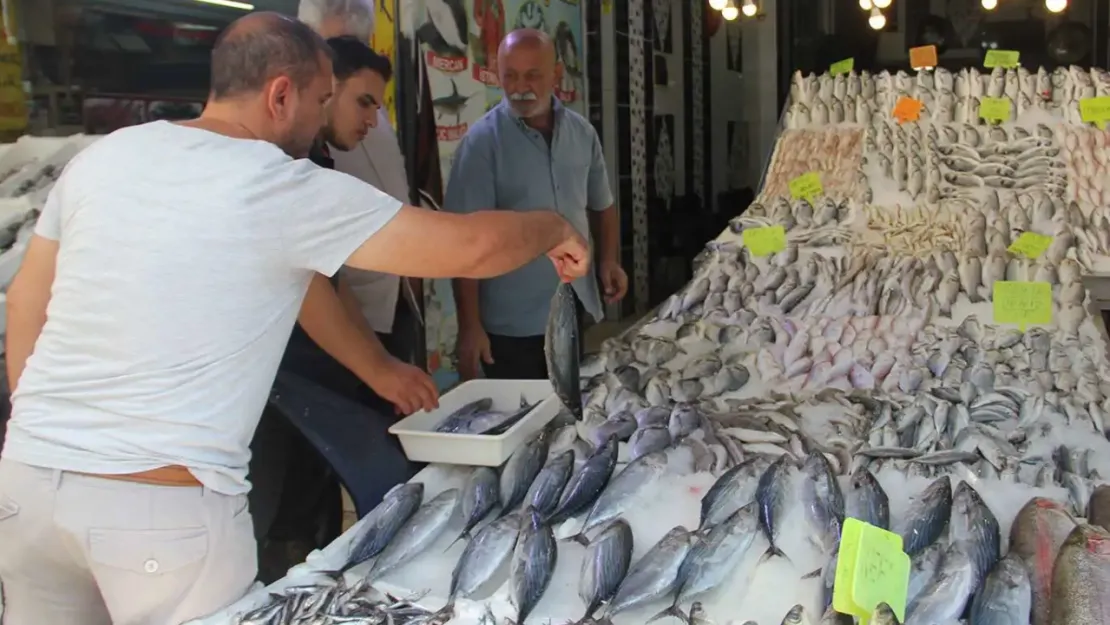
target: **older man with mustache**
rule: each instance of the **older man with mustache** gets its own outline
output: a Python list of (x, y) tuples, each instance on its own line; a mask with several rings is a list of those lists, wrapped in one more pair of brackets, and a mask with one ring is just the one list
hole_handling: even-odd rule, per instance
[[(598, 321), (604, 316), (597, 283), (599, 277), (606, 302), (613, 303), (625, 296), (629, 281), (619, 262), (619, 225), (598, 136), (589, 121), (563, 106), (553, 93), (562, 73), (551, 38), (539, 30), (521, 29), (509, 33), (498, 50), (498, 71), (505, 100), (474, 124), (457, 148), (446, 193), (444, 209), (466, 214), (496, 203), (502, 210), (531, 211), (553, 206), (585, 237), (592, 237), (599, 270), (573, 283), (582, 308)], [(560, 280), (550, 268), (534, 262), (504, 276), (488, 280), (455, 279), (454, 286), (459, 328), (457, 354), (459, 371), (464, 380), (478, 377), (480, 367), (488, 378), (531, 379), (547, 377), (543, 336), (551, 298)]]

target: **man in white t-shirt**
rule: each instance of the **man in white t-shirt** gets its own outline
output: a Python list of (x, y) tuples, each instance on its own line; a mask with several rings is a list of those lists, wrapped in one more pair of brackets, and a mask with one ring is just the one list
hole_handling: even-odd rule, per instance
[(401, 275), (485, 278), (515, 269), (545, 252), (568, 282), (589, 270), (588, 247), (571, 226), (554, 212), (489, 211), (460, 216), (408, 207), (354, 178), (318, 167), (303, 159), (321, 127), (332, 84), (328, 45), (305, 24), (264, 11), (240, 19), (219, 37), (212, 54), (212, 92), (202, 117), (190, 123), (155, 122), (119, 130), (82, 151), (66, 168), (48, 198), (21, 267), (8, 292), (7, 365), (13, 387), (13, 413), (0, 463), (0, 565), (6, 625), (163, 625), (201, 616), (237, 600), (255, 579), (255, 547), (245, 493), (249, 443), (307, 287), (315, 274), (332, 275), (342, 265)]

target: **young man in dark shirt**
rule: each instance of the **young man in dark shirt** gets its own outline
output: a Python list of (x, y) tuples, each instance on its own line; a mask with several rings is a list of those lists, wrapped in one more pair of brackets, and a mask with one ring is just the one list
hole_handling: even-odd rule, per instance
[[(325, 460), (285, 418), (270, 407), (264, 416), (254, 445), (256, 456), (252, 463), (252, 506), (260, 548), (260, 577), (267, 582), (281, 576), (288, 567), (301, 561), (312, 549), (324, 546), (338, 535), (343, 510), (338, 481)], [(378, 113), (392, 70), (390, 61), (353, 36), (328, 39), (334, 55), (335, 91), (326, 108), (328, 119), (308, 157), (319, 166), (334, 169), (331, 149), (348, 150), (355, 148), (377, 122)], [(375, 394), (362, 380), (322, 350), (298, 324), (292, 334), (279, 370), (298, 375), (342, 397), (374, 410), (380, 436), (366, 443), (368, 455), (375, 456), (383, 493), (395, 484), (409, 478), (418, 468), (407, 461), (394, 438), (386, 432), (395, 410), (393, 404)], [(264, 498), (269, 498), (269, 514), (253, 508)], [(335, 276), (330, 281), (333, 288), (338, 287)]]

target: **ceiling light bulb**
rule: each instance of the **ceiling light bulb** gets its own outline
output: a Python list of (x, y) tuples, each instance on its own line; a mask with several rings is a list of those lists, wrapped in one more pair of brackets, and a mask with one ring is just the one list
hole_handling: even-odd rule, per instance
[(709, 0), (709, 5), (713, 10), (722, 11), (727, 5), (727, 0)]
[(741, 10), (744, 15), (748, 17), (752, 17), (756, 15), (758, 11), (758, 8), (755, 3), (755, 0), (744, 0)]
[(872, 4), (879, 9), (883, 9), (888, 8), (891, 4), (891, 0), (872, 0)]
[(873, 6), (871, 0), (859, 0), (859, 5), (862, 10), (866, 11), (870, 11)]
[(981, 0), (981, 5), (983, 9), (988, 10), (992, 10), (998, 7), (998, 0)]
[(1061, 12), (1067, 8), (1068, 4), (1067, 0), (1045, 0), (1045, 6), (1048, 11), (1055, 13)]
[(876, 7), (872, 9), (872, 10), (868, 20), (870, 27), (875, 30), (880, 30), (884, 28), (886, 24), (886, 19), (882, 12)]
[(739, 15), (739, 11), (736, 6), (734, 0), (727, 0), (727, 3), (725, 7), (721, 12), (724, 19), (730, 21), (736, 20)]

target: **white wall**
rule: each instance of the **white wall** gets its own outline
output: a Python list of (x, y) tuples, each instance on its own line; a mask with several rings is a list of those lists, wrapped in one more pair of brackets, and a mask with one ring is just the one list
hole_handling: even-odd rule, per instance
[(763, 17), (753, 19), (740, 17), (743, 52), (743, 73), (738, 73), (727, 69), (727, 26), (723, 24), (710, 40), (710, 85), (711, 109), (712, 163), (714, 196), (729, 189), (728, 121), (747, 121), (749, 135), (747, 171), (743, 177), (746, 186), (755, 187), (759, 181), (764, 162), (768, 158), (776, 137), (779, 112), (777, 102), (777, 64), (778, 60), (775, 0), (759, 0)]

